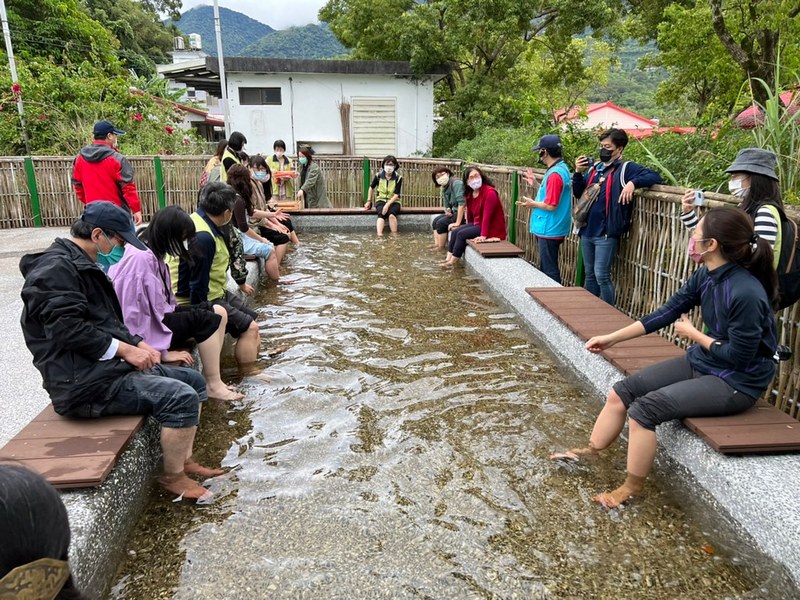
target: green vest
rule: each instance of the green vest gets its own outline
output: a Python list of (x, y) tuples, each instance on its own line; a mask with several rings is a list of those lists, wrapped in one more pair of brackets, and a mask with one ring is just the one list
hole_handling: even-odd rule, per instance
[[(376, 201), (387, 201), (394, 195), (396, 186), (402, 178), (402, 176), (398, 176), (397, 178), (386, 179), (382, 177), (379, 177), (376, 192)], [(395, 203), (400, 204), (400, 197)]]
[[(215, 252), (210, 271), (209, 280), (208, 301), (218, 300), (223, 297), (227, 286), (227, 272), (229, 265), (230, 257), (228, 248), (223, 235), (216, 235), (203, 217), (196, 213), (192, 213), (191, 218), (195, 225), (196, 233), (207, 232), (215, 241)], [(166, 258), (169, 266), (173, 289), (179, 305), (190, 305), (190, 298), (177, 296), (177, 290), (179, 259), (168, 254)]]
[[(233, 159), (236, 164), (241, 164), (239, 157), (232, 153), (229, 148), (226, 147), (221, 160), (221, 166), (227, 157)], [(227, 172), (223, 165), (220, 169), (220, 181), (227, 183)]]

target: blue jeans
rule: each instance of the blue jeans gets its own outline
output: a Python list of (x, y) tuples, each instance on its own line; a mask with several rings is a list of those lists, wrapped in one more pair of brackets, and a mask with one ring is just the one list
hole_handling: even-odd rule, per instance
[(158, 364), (146, 371), (136, 371), (129, 373), (113, 383), (110, 387), (104, 404), (92, 404), (88, 417), (97, 417), (109, 415), (152, 415), (163, 427), (172, 428), (196, 427), (199, 422), (199, 403), (208, 399), (204, 377), (197, 370)]
[(585, 275), (585, 288), (591, 293), (611, 305), (615, 306), (615, 290), (611, 275), (611, 271), (617, 252), (619, 239), (603, 236), (601, 237), (581, 237), (581, 241)]
[(559, 250), (564, 239), (552, 239), (537, 237), (541, 267), (541, 271), (546, 275), (561, 285), (561, 279), (559, 265)]

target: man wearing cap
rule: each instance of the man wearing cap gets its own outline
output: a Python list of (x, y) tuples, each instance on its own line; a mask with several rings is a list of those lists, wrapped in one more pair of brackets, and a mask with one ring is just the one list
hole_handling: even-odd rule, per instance
[[(540, 259), (540, 268), (543, 273), (560, 284), (559, 255), (560, 246), (569, 234), (571, 223), (571, 174), (562, 156), (562, 144), (559, 135), (544, 135), (537, 145), (532, 148), (532, 152), (538, 152), (538, 160), (547, 168), (535, 199), (524, 196), (520, 205), (532, 209), (530, 221), (530, 232), (537, 237)], [(534, 186), (535, 182), (533, 172), (529, 169), (523, 176), (528, 185)]]
[(211, 493), (186, 474), (209, 477), (221, 474), (221, 470), (204, 468), (191, 459), (194, 438), (198, 423), (200, 402), (207, 399), (205, 383), (201, 374), (191, 369), (159, 364), (161, 354), (125, 328), (119, 303), (110, 280), (96, 264), (99, 253), (109, 254), (114, 247), (129, 243), (144, 251), (146, 247), (137, 238), (129, 214), (110, 202), (97, 201), (88, 205), (82, 217), (73, 224), (70, 239), (58, 238), (46, 251), (22, 256), (20, 269), (25, 279), (21, 294), (23, 305), (21, 324), (26, 343), (57, 413), (73, 417), (94, 418), (109, 415), (150, 415), (160, 422), (164, 469), (160, 482), (167, 491), (192, 499), (207, 499)]
[(94, 142), (81, 150), (73, 164), (72, 182), (76, 193), (80, 201), (85, 204), (101, 200), (108, 201), (131, 212), (136, 226), (142, 223), (141, 204), (134, 180), (134, 172), (128, 160), (116, 148), (119, 135), (126, 133), (116, 128), (108, 121), (99, 121), (93, 127)]

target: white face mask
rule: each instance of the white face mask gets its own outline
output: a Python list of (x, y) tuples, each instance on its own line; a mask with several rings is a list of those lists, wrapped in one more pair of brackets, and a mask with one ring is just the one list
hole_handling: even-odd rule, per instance
[(436, 180), (439, 185), (442, 186), (446, 185), (449, 181), (449, 176), (447, 173), (443, 173), (439, 175)]
[(747, 193), (747, 189), (743, 188), (743, 184), (742, 179), (729, 179), (728, 186), (729, 192), (733, 195), (737, 197), (742, 197)]
[(277, 150), (275, 153), (276, 157), (280, 159), (281, 158), (283, 157), (284, 153), (284, 151)]
[(471, 189), (476, 190), (480, 189), (482, 185), (482, 178), (478, 177), (480, 178), (473, 179), (468, 181), (468, 185)]
[(385, 165), (384, 168), (385, 173), (389, 175), (391, 175), (394, 171), (395, 167), (392, 165)]
[(187, 240), (183, 240), (182, 244), (185, 250), (189, 251), (189, 241)]

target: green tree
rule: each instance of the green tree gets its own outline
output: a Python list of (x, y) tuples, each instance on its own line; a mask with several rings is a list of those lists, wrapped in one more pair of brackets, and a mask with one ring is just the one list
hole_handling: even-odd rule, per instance
[(543, 43), (556, 66), (562, 60), (572, 73), (581, 71), (574, 61), (583, 65), (583, 56), (575, 57), (571, 36), (590, 28), (597, 32), (619, 20), (622, 8), (618, 0), (587, 0), (576, 11), (576, 5), (566, 0), (421, 0), (330, 0), (320, 12), (320, 19), (330, 24), (331, 29), (344, 45), (353, 49), (353, 59), (409, 60), (416, 72), (421, 74), (435, 66), (448, 65), (452, 72), (435, 91), (442, 118), (434, 138), (434, 153), (444, 154), (459, 140), (474, 137), (483, 127), (499, 125), (513, 126), (542, 118), (547, 112), (540, 109), (551, 90), (541, 88), (530, 94), (531, 76), (524, 68), (518, 68), (532, 42)]
[[(103, 70), (87, 62), (74, 66), (62, 66), (46, 58), (36, 58), (19, 62), (18, 72), (24, 99), (28, 132), (32, 153), (43, 155), (72, 155), (90, 140), (93, 123), (101, 119), (108, 119), (128, 133), (120, 139), (121, 149), (128, 154), (185, 153), (194, 151), (196, 137), (190, 133), (187, 141), (178, 124), (183, 119), (172, 104), (149, 95), (132, 93), (130, 89), (131, 80), (123, 75), (111, 76)], [(10, 90), (0, 97), (0, 155), (17, 155), (24, 152), (21, 133), (8, 67), (0, 68), (0, 90)]]
[(133, 0), (83, 0), (86, 11), (94, 19), (99, 22), (116, 37), (120, 44), (118, 55), (126, 69), (132, 69), (141, 75), (155, 75), (155, 64), (169, 62), (168, 52), (172, 49), (173, 37), (180, 34), (174, 26), (165, 27), (158, 14), (146, 3)]
[(656, 98), (660, 105), (677, 104), (688, 110), (694, 110), (698, 119), (712, 120), (730, 115), (736, 102), (745, 76), (734, 63), (720, 41), (716, 37), (712, 29), (711, 10), (702, 0), (690, 8), (675, 4), (666, 7), (657, 31), (657, 44), (659, 52), (644, 57), (641, 62), (644, 68), (660, 67), (666, 69), (670, 77), (659, 85)]
[(119, 43), (103, 24), (91, 18), (80, 6), (76, 0), (16, 0), (8, 5), (8, 19), (15, 54), (22, 60), (35, 57), (47, 57), (57, 64), (77, 64), (86, 61), (104, 65), (105, 70), (111, 72), (120, 72), (120, 64), (115, 53)]

